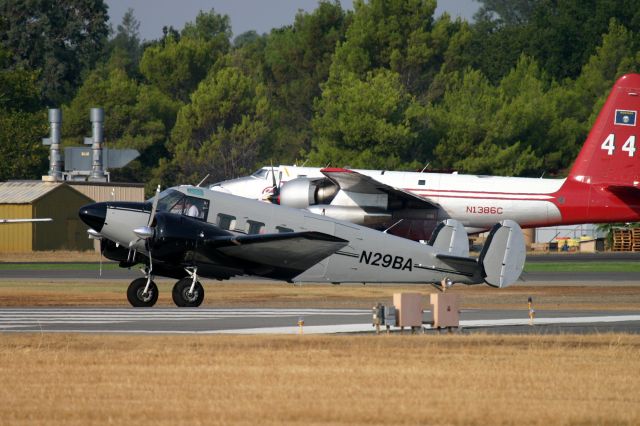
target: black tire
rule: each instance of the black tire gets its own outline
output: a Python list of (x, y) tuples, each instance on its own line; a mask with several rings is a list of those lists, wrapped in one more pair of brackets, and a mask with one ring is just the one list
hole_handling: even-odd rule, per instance
[(173, 288), (172, 295), (174, 303), (179, 307), (197, 307), (201, 305), (204, 299), (204, 289), (200, 282), (195, 283), (193, 294), (189, 296), (189, 292), (192, 282), (192, 277), (187, 277), (178, 281)]
[(156, 285), (152, 280), (150, 283), (147, 296), (142, 296), (147, 282), (147, 278), (139, 278), (132, 281), (127, 290), (127, 298), (130, 304), (134, 307), (150, 307), (154, 306), (158, 299), (158, 289)]

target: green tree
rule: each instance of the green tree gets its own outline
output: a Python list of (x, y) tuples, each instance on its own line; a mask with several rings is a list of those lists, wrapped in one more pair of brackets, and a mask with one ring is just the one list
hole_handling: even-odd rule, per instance
[(312, 13), (299, 12), (292, 26), (272, 31), (267, 38), (264, 50), (264, 63), (262, 75), (269, 90), (272, 101), (271, 122), (272, 129), (270, 140), (264, 147), (270, 154), (281, 162), (290, 162), (297, 158), (302, 151), (310, 148), (311, 140), (310, 121), (313, 115), (313, 101), (321, 95), (320, 84), (327, 79), (334, 49), (337, 43), (344, 39), (347, 22), (347, 16), (338, 3), (322, 1)]
[(140, 22), (135, 18), (133, 9), (129, 8), (124, 15), (121, 24), (117, 25), (117, 30), (115, 35), (108, 43), (105, 55), (110, 58), (110, 62), (116, 62), (118, 67), (124, 68), (129, 76), (138, 78), (141, 76), (139, 72), (139, 64), (142, 53), (142, 49), (139, 32)]
[(40, 176), (47, 171), (47, 149), (42, 145), (41, 138), (47, 134), (46, 115), (41, 109), (36, 73), (11, 67), (11, 55), (0, 46), (0, 161), (2, 165), (0, 169), (0, 181), (11, 179), (32, 179)]
[(214, 62), (229, 51), (231, 31), (228, 16), (216, 14), (213, 9), (209, 13), (200, 12), (195, 23), (187, 23), (180, 37), (169, 35), (160, 43), (147, 47), (141, 59), (140, 70), (147, 80), (166, 94), (177, 100), (187, 103), (189, 96), (206, 76)]
[(254, 168), (260, 147), (268, 131), (264, 118), (268, 110), (268, 105), (264, 87), (243, 74), (238, 68), (228, 67), (211, 74), (201, 83), (191, 97), (191, 103), (184, 106), (179, 112), (168, 149), (173, 157), (162, 161), (155, 171), (156, 181), (165, 186), (177, 183), (197, 183), (209, 173), (213, 181), (246, 174)]
[(482, 0), (483, 5), (474, 25), (474, 66), (483, 71), (496, 84), (515, 64), (519, 55), (523, 53), (536, 59), (549, 76), (557, 80), (568, 78), (576, 78), (580, 73), (582, 67), (602, 41), (602, 35), (607, 32), (610, 19), (614, 18), (624, 26), (634, 31), (640, 26), (640, 11), (635, 0), (528, 0), (511, 2), (500, 0)]
[(398, 74), (388, 70), (382, 69), (374, 73), (368, 73), (365, 79), (361, 81), (354, 73), (346, 73), (340, 80), (341, 84), (336, 86), (325, 86), (321, 98), (316, 104), (317, 113), (313, 121), (314, 137), (309, 159), (313, 164), (370, 168), (391, 169), (419, 167), (421, 158), (416, 149), (423, 133), (425, 109), (405, 89)]
[(360, 0), (354, 2), (353, 21), (347, 30), (346, 41), (337, 47), (332, 67), (356, 73), (361, 79), (370, 71), (380, 68), (386, 68), (399, 74), (403, 83), (409, 92), (419, 97), (426, 96), (428, 89), (443, 63), (451, 39), (463, 26), (462, 20), (453, 22), (446, 13), (437, 20), (433, 18), (436, 6), (436, 0), (373, 0), (367, 3)]
[(479, 71), (469, 69), (456, 78), (448, 88), (441, 103), (429, 106), (428, 114), (431, 137), (439, 141), (434, 152), (437, 165), (447, 168), (453, 168), (468, 173), (508, 175), (540, 176), (544, 172), (555, 171), (564, 166), (563, 161), (567, 146), (573, 146), (575, 125), (563, 128), (557, 114), (559, 107), (545, 76), (534, 61), (524, 55), (518, 62), (516, 67), (495, 86)]
[(38, 0), (0, 0), (0, 43), (13, 53), (13, 67), (22, 67), (34, 71), (39, 70), (38, 80), (40, 91), (45, 102), (51, 105), (58, 105), (70, 99), (82, 80), (83, 72), (91, 69), (98, 59), (107, 40), (108, 32), (107, 19), (107, 7), (102, 0), (69, 0), (62, 2), (50, 2)]

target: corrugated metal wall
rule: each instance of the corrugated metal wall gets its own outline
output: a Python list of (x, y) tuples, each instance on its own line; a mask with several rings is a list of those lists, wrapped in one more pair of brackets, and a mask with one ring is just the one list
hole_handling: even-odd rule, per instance
[(75, 184), (72, 182), (66, 182), (71, 186), (78, 191), (97, 202), (108, 201), (144, 201), (144, 186), (133, 186), (131, 185), (123, 186), (103, 184), (101, 185), (79, 184)]
[(144, 201), (144, 190), (143, 186), (126, 185), (122, 186), (112, 185), (91, 185), (85, 184), (72, 186), (60, 185), (35, 201), (31, 204), (0, 204), (0, 218), (52, 218), (53, 222), (10, 224), (0, 225), (0, 252), (27, 252), (35, 250), (90, 250), (95, 247), (93, 240), (89, 240), (86, 233), (87, 227), (78, 217), (78, 211), (82, 206), (95, 201), (107, 201), (115, 199), (121, 201)]
[(36, 217), (53, 217), (53, 222), (33, 223), (33, 250), (89, 250), (93, 248), (93, 241), (88, 239), (86, 232), (87, 228), (78, 216), (78, 211), (82, 206), (92, 202), (92, 200), (67, 186), (63, 185), (50, 192), (35, 202), (33, 212)]
[[(32, 250), (32, 223), (19, 223), (17, 224), (4, 224), (0, 225), (0, 252), (28, 252)], [(31, 204), (2, 204), (0, 207), (0, 218), (6, 219), (25, 218), (33, 218), (32, 213), (32, 208)]]

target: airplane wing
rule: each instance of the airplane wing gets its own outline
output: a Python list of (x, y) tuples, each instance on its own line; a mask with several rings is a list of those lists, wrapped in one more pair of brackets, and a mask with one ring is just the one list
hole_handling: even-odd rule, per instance
[(439, 208), (438, 204), (399, 188), (396, 188), (380, 182), (369, 176), (348, 169), (340, 168), (324, 168), (321, 171), (325, 176), (339, 186), (342, 191), (369, 194), (387, 194), (391, 196), (417, 204), (421, 207), (427, 209)]
[(22, 223), (41, 222), (49, 222), (53, 220), (50, 218), (32, 218), (30, 219), (0, 219), (0, 224), (13, 223)]
[(207, 246), (231, 258), (244, 262), (246, 269), (252, 273), (265, 277), (288, 280), (293, 278), (348, 244), (348, 241), (334, 236), (318, 232), (292, 232), (286, 233), (218, 237), (206, 242)]

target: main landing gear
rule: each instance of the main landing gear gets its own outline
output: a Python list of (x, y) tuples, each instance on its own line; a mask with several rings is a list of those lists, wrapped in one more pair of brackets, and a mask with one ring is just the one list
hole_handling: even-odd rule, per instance
[(158, 296), (158, 289), (155, 283), (152, 279), (151, 275), (147, 275), (146, 277), (136, 279), (132, 281), (127, 290), (127, 299), (133, 307), (152, 307), (157, 302)]
[(179, 307), (196, 307), (200, 306), (204, 298), (204, 288), (198, 280), (197, 273), (197, 268), (185, 268), (189, 276), (178, 281), (173, 287), (172, 296), (174, 303)]
[[(204, 299), (204, 288), (198, 280), (197, 272), (197, 268), (184, 268), (189, 276), (178, 281), (173, 287), (172, 296), (174, 303), (179, 307), (197, 307), (201, 305)], [(158, 290), (157, 286), (153, 280), (149, 269), (144, 269), (145, 277), (136, 279), (131, 282), (127, 291), (127, 299), (133, 307), (150, 307), (154, 306), (158, 299)]]

